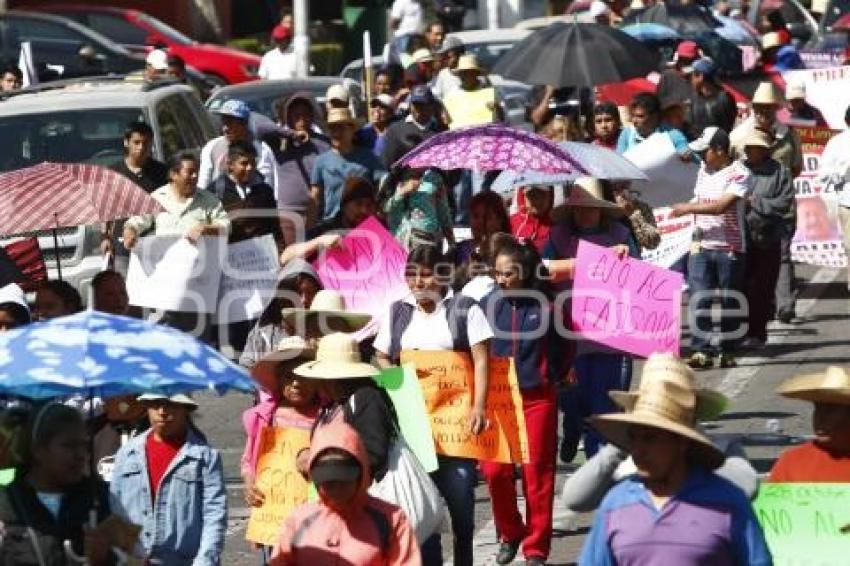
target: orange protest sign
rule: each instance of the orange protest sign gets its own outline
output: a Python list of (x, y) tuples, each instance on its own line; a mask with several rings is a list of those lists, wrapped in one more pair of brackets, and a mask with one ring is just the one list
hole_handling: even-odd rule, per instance
[(256, 484), (265, 496), (263, 506), (252, 508), (246, 532), (246, 540), (270, 546), (276, 544), (284, 521), (294, 509), (307, 501), (309, 484), (296, 469), (296, 456), (301, 449), (310, 447), (310, 430), (291, 427), (265, 427), (261, 433), (260, 454), (258, 458)]
[(512, 358), (490, 358), (487, 416), (491, 426), (479, 435), (470, 434), (468, 427), (468, 414), (473, 402), (474, 374), (472, 361), (469, 354), (461, 352), (416, 350), (401, 352), (401, 363), (414, 363), (429, 415), (437, 454), (506, 463), (528, 462), (527, 435), (521, 397)]

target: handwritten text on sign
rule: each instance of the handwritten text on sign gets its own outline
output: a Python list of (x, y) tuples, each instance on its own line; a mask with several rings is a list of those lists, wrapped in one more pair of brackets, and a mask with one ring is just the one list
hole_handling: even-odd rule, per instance
[(401, 362), (415, 365), (429, 415), (437, 453), (445, 455), (506, 463), (528, 462), (527, 436), (521, 397), (512, 360), (503, 358), (489, 358), (489, 383), (486, 415), (491, 426), (479, 434), (474, 436), (469, 430), (468, 415), (472, 405), (474, 385), (474, 372), (471, 357), (464, 352), (414, 350), (401, 352)]
[(768, 483), (761, 486), (754, 504), (754, 509), (777, 566), (805, 565), (830, 566), (847, 565), (850, 554), (850, 484), (836, 483)]
[(578, 248), (571, 305), (573, 330), (588, 339), (623, 351), (646, 357), (655, 352), (679, 353), (680, 321), (680, 300), (683, 275), (631, 258), (620, 260), (612, 249), (581, 241)]
[(310, 447), (310, 431), (293, 427), (267, 427), (263, 429), (257, 468), (256, 486), (263, 492), (265, 499), (263, 505), (252, 509), (246, 532), (246, 540), (272, 546), (277, 543), (282, 524), (293, 510), (308, 500), (308, 483), (296, 469), (296, 456), (301, 449)]
[(347, 309), (353, 312), (365, 312), (376, 318), (382, 317), (388, 305), (410, 293), (403, 276), (408, 253), (375, 217), (370, 217), (343, 238), (341, 248), (328, 250), (313, 264), (325, 288), (340, 291), (344, 297)]

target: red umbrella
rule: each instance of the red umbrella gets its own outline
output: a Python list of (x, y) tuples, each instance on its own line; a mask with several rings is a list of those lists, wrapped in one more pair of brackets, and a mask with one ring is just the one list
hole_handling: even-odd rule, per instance
[(59, 228), (106, 222), (135, 215), (154, 214), (164, 209), (142, 189), (124, 176), (100, 166), (88, 164), (45, 163), (0, 175), (0, 237), (47, 229), (55, 230)]

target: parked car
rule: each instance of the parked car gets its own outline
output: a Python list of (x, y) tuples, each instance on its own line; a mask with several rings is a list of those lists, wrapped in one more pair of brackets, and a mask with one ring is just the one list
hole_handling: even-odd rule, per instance
[(206, 106), (209, 110), (217, 109), (229, 99), (238, 99), (244, 101), (252, 111), (263, 115), (275, 121), (274, 102), (299, 91), (310, 92), (320, 107), (324, 108), (326, 100), (325, 95), (328, 88), (335, 84), (344, 84), (350, 95), (352, 111), (356, 116), (364, 117), (365, 107), (361, 86), (357, 81), (336, 77), (312, 77), (307, 79), (258, 81), (224, 87), (216, 90), (207, 101)]
[(261, 58), (254, 54), (219, 45), (197, 42), (162, 21), (139, 10), (88, 5), (69, 4), (40, 6), (36, 10), (63, 15), (100, 33), (134, 52), (143, 54), (153, 47), (165, 47), (172, 53), (179, 56), (218, 85), (235, 84), (256, 79)]
[(22, 42), (31, 42), (33, 58), (41, 80), (111, 74), (123, 74), (142, 69), (144, 65), (143, 58), (133, 54), (107, 38), (71, 20), (59, 16), (22, 11), (10, 10), (0, 14), (0, 41), (2, 45), (2, 57), (5, 61), (18, 62)]
[[(62, 81), (4, 94), (0, 98), (0, 171), (11, 171), (46, 161), (95, 163), (105, 165), (121, 158), (123, 154), (123, 132), (128, 123), (142, 119), (154, 129), (153, 154), (162, 160), (181, 150), (199, 151), (215, 134), (207, 113), (190, 87), (170, 81), (152, 84), (145, 83), (138, 78), (99, 79)], [(85, 298), (92, 278), (101, 268), (99, 228), (82, 226), (59, 229), (59, 251), (63, 278), (75, 285)], [(54, 259), (57, 249), (54, 245), (52, 230), (29, 235), (38, 237), (52, 278), (56, 276)]]

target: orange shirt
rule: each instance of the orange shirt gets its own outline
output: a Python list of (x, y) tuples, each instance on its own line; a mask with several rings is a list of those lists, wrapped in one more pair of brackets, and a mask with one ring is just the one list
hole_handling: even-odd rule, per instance
[(850, 456), (836, 457), (810, 441), (800, 446), (792, 448), (784, 452), (775, 463), (771, 471), (769, 481), (774, 482), (850, 482)]

